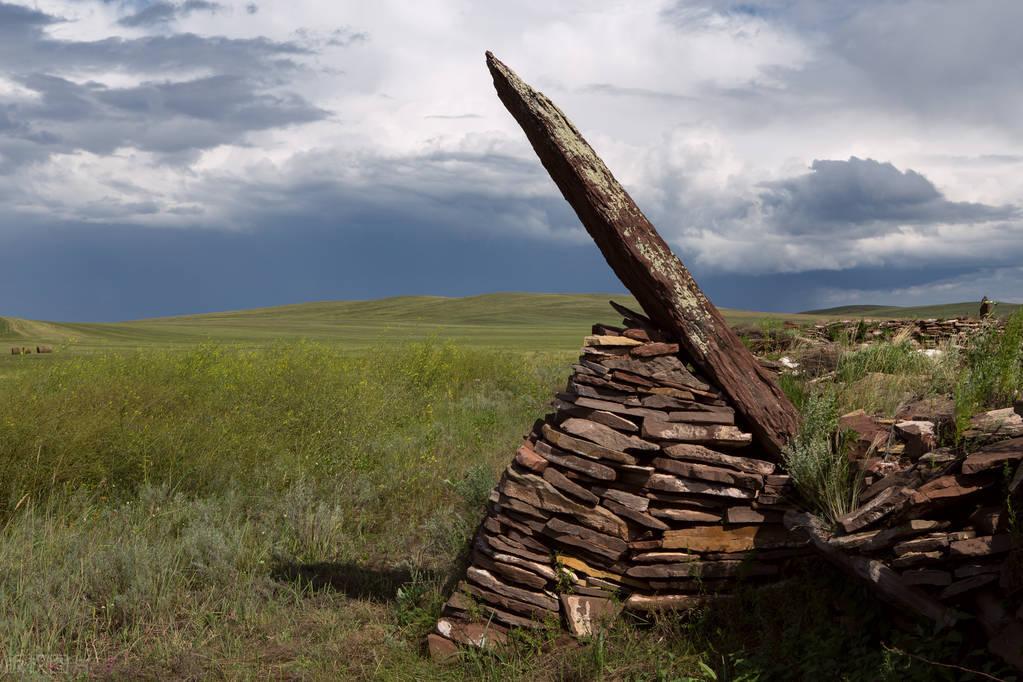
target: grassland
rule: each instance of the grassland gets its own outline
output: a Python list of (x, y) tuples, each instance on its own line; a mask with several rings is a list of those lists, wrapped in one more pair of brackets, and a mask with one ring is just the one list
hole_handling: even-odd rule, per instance
[[(552, 647), (545, 636), (525, 638), (501, 656), (469, 655), (451, 667), (433, 665), (420, 650), (490, 488), (523, 434), (562, 383), (581, 339), (593, 320), (614, 320), (599, 296), (587, 312), (577, 312), (578, 297), (549, 297), (541, 315), (535, 297), (510, 297), (504, 311), (492, 299), (321, 305), (107, 325), (64, 325), (10, 321), (5, 340), (77, 330), (82, 340), (50, 356), (11, 357), (0, 390), (0, 524), (0, 672), (16, 678), (191, 679), (583, 680), (934, 679), (935, 669), (920, 658), (983, 668), (988, 657), (918, 630), (898, 628), (870, 596), (823, 566), (813, 566), (781, 588), (744, 594), (734, 606), (681, 619), (622, 620), (610, 631), (573, 647)], [(891, 371), (928, 375), (931, 369), (904, 362)], [(422, 313), (416, 323), (401, 319), (408, 306)]]
[[(801, 314), (808, 316), (846, 317), (854, 318), (896, 319), (900, 318), (911, 319), (950, 318), (961, 317), (976, 317), (979, 311), (979, 302), (954, 303), (912, 307), (877, 305), (852, 305), (807, 311)], [(998, 303), (992, 312), (999, 317), (1008, 317), (1019, 308), (1021, 304), (1009, 303)]]

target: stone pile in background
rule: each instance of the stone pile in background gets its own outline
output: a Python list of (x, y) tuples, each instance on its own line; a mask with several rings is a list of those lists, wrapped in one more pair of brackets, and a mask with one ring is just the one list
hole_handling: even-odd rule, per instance
[(789, 504), (790, 480), (758, 448), (722, 392), (681, 360), (678, 345), (671, 342), (643, 316), (632, 312), (621, 327), (595, 325), (564, 392), (557, 394), (553, 413), (537, 422), (490, 496), (485, 519), (474, 537), (468, 570), (444, 608), (443, 615), (429, 641), (431, 653), (440, 657), (454, 650), (455, 643), (486, 646), (502, 643), (512, 627), (537, 628), (555, 622), (576, 636), (589, 634), (600, 619), (614, 616), (619, 608), (635, 610), (686, 609), (728, 596), (739, 581), (756, 582), (778, 577), (787, 562), (810, 553), (807, 538), (787, 531), (781, 522)]
[(889, 338), (901, 334), (905, 334), (925, 348), (934, 348), (946, 341), (959, 346), (990, 325), (1003, 325), (1004, 321), (993, 318), (983, 321), (973, 318), (962, 317), (949, 319), (922, 319), (912, 320), (898, 319), (876, 320), (867, 319), (845, 320), (816, 324), (807, 330), (807, 336), (823, 341), (868, 341)]

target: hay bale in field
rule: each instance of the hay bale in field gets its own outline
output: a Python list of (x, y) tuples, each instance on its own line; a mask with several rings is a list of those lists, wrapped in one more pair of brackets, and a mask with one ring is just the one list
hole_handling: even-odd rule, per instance
[(14, 355), (20, 355), (22, 349), (19, 347), (12, 347), (11, 350), (11, 354)]
[(53, 348), (49, 346), (44, 345), (40, 345), (36, 347), (36, 354), (45, 354), (53, 352)]

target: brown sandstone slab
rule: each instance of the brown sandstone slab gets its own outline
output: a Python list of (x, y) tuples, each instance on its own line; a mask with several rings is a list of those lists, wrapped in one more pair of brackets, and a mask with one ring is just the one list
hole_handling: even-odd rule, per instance
[(719, 425), (734, 426), (735, 422), (734, 416), (724, 412), (696, 410), (685, 410), (681, 411), (670, 411), (666, 419), (670, 422), (678, 422), (691, 424), (708, 425)]
[(943, 590), (940, 595), (942, 600), (952, 599), (994, 582), (998, 576), (981, 574), (983, 575), (977, 575), (954, 582)]
[(609, 499), (636, 511), (643, 512), (647, 511), (649, 504), (648, 498), (632, 494), (618, 489), (598, 487), (593, 489), (596, 494), (603, 498)]
[(807, 543), (783, 528), (769, 525), (751, 525), (728, 528), (717, 526), (701, 526), (679, 530), (665, 531), (662, 545), (663, 549), (685, 549), (698, 552), (741, 552), (757, 549), (769, 549), (799, 546)]
[(615, 451), (635, 450), (642, 451), (655, 451), (659, 449), (658, 445), (634, 436), (623, 434), (608, 426), (587, 420), (573, 417), (562, 422), (559, 427), (568, 433), (590, 441), (596, 444)]
[(544, 592), (535, 591), (509, 585), (500, 580), (488, 571), (470, 565), (466, 573), (468, 579), (472, 582), (495, 593), (533, 605), (543, 609), (557, 612), (558, 604), (555, 598)]
[(919, 505), (966, 496), (980, 491), (992, 485), (995, 480), (988, 478), (973, 478), (961, 475), (952, 474), (939, 477), (924, 484), (917, 489), (913, 496), (913, 503)]
[(721, 523), (721, 515), (718, 513), (713, 513), (692, 509), (651, 507), (649, 513), (655, 517), (671, 521), (685, 523)]
[(644, 418), (640, 434), (645, 438), (731, 447), (736, 447), (748, 445), (752, 442), (752, 435), (744, 432), (735, 426), (717, 425), (701, 425), (662, 421), (650, 418)]
[(656, 410), (643, 407), (628, 407), (621, 403), (571, 394), (558, 394), (562, 402), (592, 409), (601, 410), (631, 417), (645, 418), (650, 417), (663, 417), (665, 413)]
[(671, 552), (655, 551), (641, 553), (632, 557), (632, 561), (639, 563), (680, 563), (688, 561), (698, 561), (701, 555), (683, 552)]
[(614, 561), (620, 558), (628, 548), (628, 544), (622, 539), (594, 531), (590, 529), (563, 521), (557, 518), (552, 518), (547, 523), (544, 530), (544, 534), (563, 544), (577, 547)]
[(510, 582), (528, 588), (543, 590), (549, 581), (539, 575), (515, 565), (497, 561), (481, 551), (476, 551), (471, 556), (471, 562), (473, 566), (490, 572), (494, 575)]
[[(480, 623), (469, 623), (441, 617), (436, 626), (437, 632), (441, 637), (460, 644), (482, 648), (492, 648), (507, 643), (507, 635), (498, 627), (491, 623), (484, 624)], [(438, 655), (449, 656), (447, 647), (435, 642), (438, 649)]]
[(643, 342), (639, 341), (623, 336), (592, 335), (585, 337), (584, 341), (585, 345), (589, 346), (636, 347), (644, 345)]
[(617, 516), (642, 526), (655, 530), (666, 530), (669, 526), (662, 521), (649, 514), (635, 510), (620, 504), (610, 499), (605, 499), (600, 503)]
[(658, 457), (653, 460), (654, 468), (685, 478), (709, 481), (725, 485), (756, 490), (763, 487), (763, 479), (760, 475), (747, 473), (702, 463), (696, 463)]
[(954, 557), (980, 557), (1004, 553), (1012, 550), (1013, 542), (1010, 534), (1002, 534), (1004, 535), (985, 536), (953, 542), (949, 546), (949, 554)]
[(620, 610), (620, 606), (612, 599), (599, 597), (570, 594), (561, 594), (562, 609), (569, 632), (576, 637), (589, 637), (610, 625)]
[(729, 524), (743, 524), (782, 523), (783, 513), (761, 510), (755, 510), (749, 507), (729, 507), (725, 513), (725, 521)]
[(600, 500), (597, 496), (585, 488), (572, 481), (554, 467), (546, 469), (543, 473), (543, 478), (554, 487), (587, 505), (592, 506), (596, 504)]
[(646, 486), (652, 489), (684, 494), (688, 493), (738, 499), (751, 499), (755, 496), (754, 492), (749, 490), (699, 481), (679, 478), (675, 476), (666, 474), (653, 474), (647, 479)]
[(914, 491), (908, 488), (892, 487), (885, 490), (861, 507), (838, 519), (838, 523), (846, 533), (851, 533), (862, 529), (908, 506)]
[(524, 445), (518, 448), (515, 458), (515, 462), (524, 468), (538, 474), (542, 473), (547, 467), (548, 462), (537, 454), (531, 447)]
[(700, 390), (708, 390), (710, 386), (693, 375), (677, 357), (664, 355), (653, 358), (645, 359), (629, 357), (622, 357), (608, 358), (603, 364), (613, 370), (618, 370), (649, 379), (657, 383), (673, 385), (683, 388), (694, 388)]
[(709, 579), (733, 577), (739, 575), (749, 576), (758, 575), (773, 575), (777, 573), (778, 567), (774, 565), (742, 561), (687, 561), (680, 563), (653, 563), (634, 566), (627, 571), (626, 575), (634, 578), (657, 579), (692, 578), (700, 578)]
[(544, 441), (537, 441), (533, 446), (535, 451), (551, 463), (570, 470), (579, 472), (598, 480), (611, 481), (616, 479), (617, 475), (614, 469), (605, 465), (558, 450)]
[(763, 460), (720, 453), (700, 445), (688, 444), (676, 444), (663, 447), (663, 452), (671, 458), (727, 467), (739, 471), (763, 475), (773, 474), (775, 468), (774, 464)]
[(679, 345), (674, 343), (655, 342), (639, 344), (630, 349), (630, 355), (636, 357), (654, 357), (664, 355), (675, 355), (679, 353)]
[(668, 594), (648, 595), (636, 593), (627, 598), (624, 605), (626, 609), (645, 612), (652, 611), (683, 611), (696, 609), (735, 598), (731, 595), (683, 594)]
[(962, 462), (962, 474), (972, 474), (993, 469), (1000, 469), (1007, 463), (1014, 463), (1023, 459), (1023, 438), (1015, 438), (999, 442), (981, 449), (970, 455)]

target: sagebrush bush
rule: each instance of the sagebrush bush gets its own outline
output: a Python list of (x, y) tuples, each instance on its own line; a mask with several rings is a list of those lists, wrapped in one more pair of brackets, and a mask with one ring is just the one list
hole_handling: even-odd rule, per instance
[(798, 492), (812, 510), (827, 520), (833, 522), (854, 508), (860, 487), (860, 479), (846, 454), (842, 436), (835, 437), (837, 426), (837, 396), (832, 390), (807, 393), (802, 403), (800, 432), (783, 448), (783, 462)]
[(1005, 407), (1018, 397), (1023, 386), (1023, 310), (1018, 310), (1009, 317), (1003, 328), (990, 324), (970, 341), (961, 352), (961, 372), (954, 388), (957, 420), (961, 429), (973, 414), (985, 409)]

